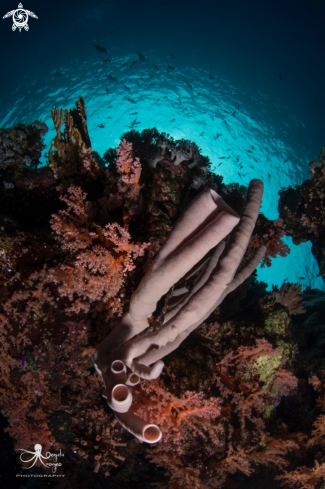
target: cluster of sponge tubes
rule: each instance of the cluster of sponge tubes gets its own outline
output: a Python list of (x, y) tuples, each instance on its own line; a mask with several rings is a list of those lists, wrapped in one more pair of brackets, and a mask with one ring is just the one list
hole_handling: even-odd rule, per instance
[(140, 418), (130, 411), (133, 398), (129, 387), (137, 385), (140, 381), (139, 376), (133, 373), (127, 374), (127, 369), (125, 363), (119, 360), (116, 360), (112, 362), (108, 375), (103, 375), (106, 387), (103, 393), (103, 397), (107, 399), (108, 404), (114, 412), (116, 417), (122, 426), (140, 440), (149, 443), (156, 443), (161, 439), (162, 435), (160, 428), (156, 425), (148, 423)]
[[(192, 201), (179, 219), (131, 298), (129, 310), (123, 317), (119, 325), (105, 338), (96, 351), (95, 360), (96, 371), (102, 376), (106, 388), (103, 394), (121, 424), (138, 438), (149, 443), (154, 443), (160, 440), (161, 434), (159, 427), (145, 422), (129, 410), (132, 404), (132, 395), (129, 387), (138, 383), (140, 378), (153, 379), (159, 377), (164, 366), (162, 359), (177, 348), (186, 337), (208, 317), (230, 292), (234, 290), (249, 277), (265, 254), (266, 246), (261, 246), (251, 260), (244, 268), (237, 272), (250, 240), (259, 213), (263, 191), (263, 183), (259, 180), (252, 180), (249, 185), (246, 203), (242, 211), (241, 217), (226, 204), (214, 190), (205, 190)], [(165, 315), (164, 321), (160, 328), (153, 332), (144, 332), (149, 326), (148, 319), (155, 310), (158, 300), (183, 278), (197, 272), (204, 266), (206, 267), (199, 280), (190, 291), (185, 290), (178, 304)], [(229, 235), (227, 243), (223, 240)]]

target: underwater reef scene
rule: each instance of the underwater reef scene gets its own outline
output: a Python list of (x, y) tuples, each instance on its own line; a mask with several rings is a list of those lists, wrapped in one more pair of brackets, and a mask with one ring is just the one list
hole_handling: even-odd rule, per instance
[[(33, 451), (36, 444), (42, 445), (43, 453), (63, 451), (64, 457), (58, 471), (66, 476), (60, 480), (35, 479), (32, 487), (89, 488), (252, 488), (263, 484), (265, 488), (322, 488), (325, 477), (325, 293), (287, 281), (269, 293), (254, 271), (260, 259), (264, 267), (272, 267), (272, 257), (285, 256), (291, 251), (281, 238), (291, 236), (296, 244), (309, 240), (323, 278), (325, 273), (324, 239), (325, 149), (309, 164), (310, 178), (299, 186), (281, 189), (278, 219), (271, 221), (260, 213), (253, 194), (262, 197), (262, 182), (254, 179), (249, 186), (223, 183), (223, 177), (210, 172), (210, 161), (193, 141), (175, 139), (154, 129), (125, 132), (117, 149), (108, 148), (102, 157), (92, 149), (84, 100), (81, 96), (72, 110), (53, 108), (52, 116), (57, 135), (48, 150), (48, 166), (39, 166), (46, 125), (40, 121), (0, 130), (0, 177), (3, 190), (0, 194), (0, 338), (0, 391), (1, 413), (7, 420), (6, 432), (15, 448)], [(206, 195), (216, 199), (224, 229), (216, 242), (210, 217), (204, 216), (203, 223), (182, 217)], [(180, 339), (168, 350), (174, 338), (158, 344), (165, 318), (176, 318), (188, 306), (193, 317), (190, 329), (181, 330)], [(135, 324), (153, 312), (140, 329), (119, 333), (137, 299), (143, 309)], [(207, 303), (211, 288), (196, 303), (190, 293), (201, 292), (214, 273), (221, 282), (226, 275), (220, 291), (216, 288), (213, 307)], [(170, 253), (175, 261), (164, 261), (158, 266), (159, 258), (183, 221), (187, 228)], [(149, 424), (149, 439), (135, 427), (135, 437), (127, 431), (137, 415)], [(97, 348), (109, 334), (113, 341), (109, 354)], [(52, 472), (38, 461), (33, 470), (40, 475)], [(132, 403), (120, 412), (117, 407), (132, 392)], [(108, 373), (114, 363), (118, 380)], [(169, 285), (169, 281), (184, 269), (179, 279)], [(157, 361), (157, 372), (147, 367)], [(120, 385), (115, 401), (113, 390)], [(153, 338), (149, 348), (146, 339)], [(198, 236), (192, 237), (197, 226)]]

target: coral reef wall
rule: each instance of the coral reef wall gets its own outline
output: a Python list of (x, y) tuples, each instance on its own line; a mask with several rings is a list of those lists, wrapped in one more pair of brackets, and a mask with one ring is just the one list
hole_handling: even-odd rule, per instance
[[(142, 382), (134, 388), (134, 412), (161, 426), (163, 437), (160, 442), (150, 447), (139, 443), (118, 424), (102, 395), (103, 384), (93, 365), (93, 357), (97, 346), (118, 323), (133, 293), (176, 221), (190, 201), (207, 187), (216, 190), (233, 209), (240, 213), (246, 197), (245, 185), (225, 184), (221, 177), (210, 172), (210, 162), (192, 141), (173, 139), (153, 128), (140, 133), (134, 130), (124, 134), (117, 150), (108, 149), (102, 158), (92, 150), (84, 100), (80, 97), (74, 110), (53, 110), (52, 115), (57, 134), (48, 152), (48, 166), (38, 168), (44, 128), (40, 123), (1, 131), (0, 250), (0, 391), (1, 413), (8, 421), (7, 432), (12, 438), (16, 449), (34, 450), (35, 444), (40, 443), (45, 451), (63, 451), (66, 455), (60, 470), (66, 474), (65, 487), (99, 487), (152, 486), (175, 488), (241, 487), (249, 481), (259, 482), (268, 477), (272, 487), (312, 488), (325, 477), (324, 449), (325, 374), (324, 357), (324, 293), (288, 283), (268, 293), (253, 273), (175, 352), (166, 357), (166, 368), (159, 380)], [(266, 245), (267, 250), (263, 265), (268, 268), (277, 254), (284, 256), (290, 251), (281, 238), (286, 234), (293, 235), (295, 240), (312, 239), (322, 271), (322, 239), (323, 155), (312, 168), (311, 179), (299, 189), (283, 190), (280, 202), (280, 218), (273, 221), (260, 214), (247, 251), (239, 267), (243, 268), (260, 244)], [(162, 299), (150, 320), (152, 331), (159, 326), (173, 298), (170, 290)], [(202, 267), (177, 285), (192, 288), (204, 272)], [(38, 487), (45, 487), (46, 479), (40, 479)]]

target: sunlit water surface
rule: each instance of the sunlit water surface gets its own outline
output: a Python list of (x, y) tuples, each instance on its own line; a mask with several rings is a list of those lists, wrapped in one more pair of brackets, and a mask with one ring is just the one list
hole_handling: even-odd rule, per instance
[[(290, 114), (290, 110), (275, 98), (256, 89), (241, 88), (218, 74), (199, 68), (178, 65), (173, 71), (173, 60), (169, 54), (162, 58), (154, 51), (146, 53), (146, 61), (142, 61), (132, 52), (127, 56), (115, 57), (105, 53), (99, 53), (88, 58), (75, 58), (59, 68), (60, 75), (56, 74), (57, 69), (39, 78), (28, 72), (2, 105), (0, 116), (0, 127), (12, 127), (20, 122), (28, 124), (36, 119), (44, 121), (50, 129), (45, 138), (46, 149), (43, 153), (42, 162), (46, 164), (46, 152), (55, 133), (51, 115), (52, 106), (71, 108), (80, 95), (84, 97), (87, 107), (88, 125), (93, 150), (102, 155), (110, 147), (117, 147), (123, 133), (131, 129), (141, 130), (155, 126), (159, 131), (168, 133), (176, 139), (184, 138), (195, 142), (201, 149), (202, 154), (208, 156), (212, 163), (212, 171), (222, 175), (225, 183), (236, 182), (246, 184), (253, 178), (261, 178), (265, 186), (262, 210), (268, 219), (278, 218), (278, 192), (281, 188), (302, 183), (308, 176), (308, 162), (313, 156), (310, 141), (292, 135), (303, 134), (303, 123)], [(319, 267), (311, 252), (311, 242), (294, 246), (290, 238), (285, 237), (284, 241), (291, 249), (290, 256), (273, 259), (271, 268), (258, 268), (258, 278), (268, 284), (268, 289), (275, 285), (281, 286), (285, 280), (324, 290), (323, 280), (318, 276)], [(138, 62), (131, 67), (133, 60)]]

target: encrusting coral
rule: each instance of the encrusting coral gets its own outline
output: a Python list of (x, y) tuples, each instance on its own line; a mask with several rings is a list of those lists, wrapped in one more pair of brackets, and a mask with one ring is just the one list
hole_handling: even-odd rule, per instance
[[(323, 428), (325, 401), (322, 315), (314, 316), (324, 299), (313, 291), (301, 292), (298, 286), (287, 284), (268, 294), (252, 273), (263, 252), (249, 265), (258, 246), (266, 246), (266, 265), (271, 265), (271, 257), (289, 252), (280, 238), (291, 230), (288, 219), (269, 221), (259, 212), (259, 203), (251, 213), (252, 191), (261, 195), (261, 184), (254, 180), (249, 190), (239, 185), (224, 185), (220, 176), (209, 173), (209, 160), (200, 154), (198, 147), (189, 141), (175, 141), (155, 129), (125, 133), (117, 150), (109, 149), (102, 158), (92, 150), (84, 101), (80, 97), (74, 110), (52, 110), (56, 134), (49, 152), (49, 167), (36, 169), (41, 146), (41, 124), (1, 131), (1, 150), (6, 162), (8, 145), (2, 137), (15, 138), (20, 129), (24, 153), (28, 134), (35, 134), (33, 164), (2, 165), (0, 177), (5, 190), (1, 195), (0, 236), (0, 384), (1, 408), (16, 447), (31, 450), (37, 442), (46, 450), (63, 450), (71, 463), (64, 463), (65, 487), (105, 487), (110, 474), (115, 488), (130, 485), (136, 472), (142, 487), (157, 486), (172, 488), (244, 487), (246, 481), (261, 481), (273, 471), (275, 488), (281, 483), (289, 487), (313, 487), (324, 477)], [(112, 365), (122, 387), (117, 392), (117, 402), (122, 402), (127, 382), (131, 383), (133, 396), (132, 415), (145, 418), (154, 431), (158, 425), (163, 437), (157, 444), (140, 444), (119, 425), (102, 394), (111, 402), (112, 381), (104, 376)], [(177, 234), (188, 208), (193, 210), (203, 194), (214, 208), (193, 224), (201, 226), (196, 235), (186, 222), (184, 233)], [(168, 339), (166, 351), (160, 332), (185, 317), (187, 310), (200, 309), (195, 302), (195, 291), (202, 292), (202, 313)], [(165, 366), (158, 379), (141, 381), (124, 370), (123, 364), (143, 370), (164, 357)], [(97, 367), (106, 381), (106, 386), (95, 370), (93, 360), (99, 344), (109, 335), (115, 336), (116, 351), (107, 350), (96, 358)], [(141, 328), (124, 334), (119, 322), (141, 309)], [(220, 236), (211, 238), (214, 218), (226, 224)], [(200, 255), (196, 249), (201, 233), (206, 233)], [(321, 165), (314, 172), (321, 188)], [(241, 222), (250, 221), (250, 226), (236, 225), (243, 207)], [(204, 302), (217, 291), (220, 297)], [(222, 210), (217, 219), (216, 201)], [(133, 337), (145, 328), (144, 336)], [(224, 286), (219, 286), (224, 273)]]

